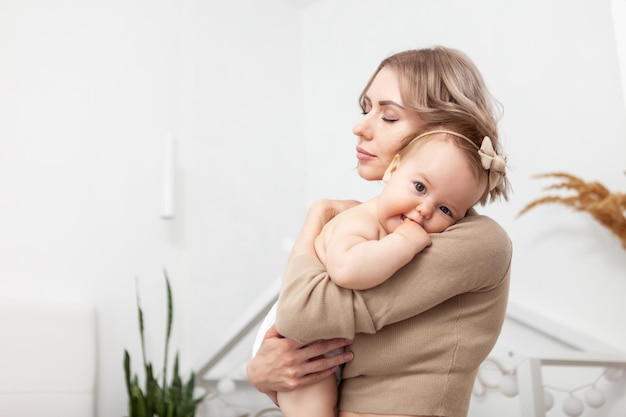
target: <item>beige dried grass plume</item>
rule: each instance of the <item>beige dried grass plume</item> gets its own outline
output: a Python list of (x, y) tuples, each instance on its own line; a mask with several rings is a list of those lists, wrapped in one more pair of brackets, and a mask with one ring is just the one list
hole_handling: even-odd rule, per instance
[(520, 212), (518, 217), (540, 204), (559, 203), (572, 207), (579, 211), (585, 211), (592, 215), (597, 221), (607, 228), (621, 240), (622, 246), (626, 250), (626, 193), (611, 193), (608, 189), (598, 182), (586, 182), (577, 177), (566, 173), (557, 172), (537, 175), (536, 178), (556, 178), (562, 182), (545, 187), (544, 190), (565, 190), (574, 192), (574, 194), (567, 196), (551, 195), (539, 198), (526, 205)]

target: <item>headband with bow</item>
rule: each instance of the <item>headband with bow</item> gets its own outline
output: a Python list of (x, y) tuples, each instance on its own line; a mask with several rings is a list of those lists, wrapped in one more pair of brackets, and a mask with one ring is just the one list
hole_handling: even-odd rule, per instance
[(421, 134), (413, 139), (411, 143), (425, 136), (440, 133), (448, 134), (465, 140), (474, 146), (478, 151), (481, 161), (482, 166), (488, 173), (488, 189), (491, 191), (502, 184), (506, 175), (506, 158), (496, 153), (490, 138), (486, 135), (483, 139), (481, 146), (479, 147), (469, 138), (459, 133), (448, 130), (432, 130)]

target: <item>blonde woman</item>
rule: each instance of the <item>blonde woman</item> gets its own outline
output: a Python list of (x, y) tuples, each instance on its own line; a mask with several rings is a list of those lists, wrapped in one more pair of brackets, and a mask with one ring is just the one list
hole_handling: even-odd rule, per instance
[[(512, 248), (508, 235), (496, 222), (470, 209), (465, 216), (444, 232), (430, 235), (431, 244), (380, 286), (360, 291), (342, 288), (334, 284), (315, 253), (314, 243), (324, 224), (340, 212), (356, 204), (351, 201), (321, 200), (311, 208), (289, 259), (279, 300), (276, 326), (267, 331), (259, 349), (248, 365), (248, 377), (253, 385), (276, 401), (277, 394), (310, 385), (332, 375), (340, 364), (346, 363), (342, 376), (338, 405), (339, 417), (422, 416), (466, 417), (473, 383), (478, 367), (496, 342), (504, 319), (508, 294)], [(440, 127), (456, 132), (478, 143), (486, 136), (490, 138), (495, 155), (502, 155), (491, 97), (478, 70), (469, 58), (459, 51), (442, 47), (401, 52), (383, 60), (359, 97), (364, 116), (352, 129), (357, 138), (358, 174), (366, 180), (380, 180), (394, 157), (406, 143), (410, 135)], [(481, 204), (500, 195), (506, 197), (509, 186), (505, 176), (498, 188), (488, 190), (481, 199)], [(348, 352), (326, 358), (325, 353), (349, 345)]]

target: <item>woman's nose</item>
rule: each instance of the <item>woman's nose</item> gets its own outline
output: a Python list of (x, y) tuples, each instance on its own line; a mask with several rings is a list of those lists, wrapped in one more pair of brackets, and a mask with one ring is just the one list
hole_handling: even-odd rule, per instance
[(368, 114), (364, 114), (361, 118), (353, 127), (352, 131), (355, 136), (364, 138), (365, 139), (370, 140), (372, 136), (371, 133), (370, 123), (368, 118)]

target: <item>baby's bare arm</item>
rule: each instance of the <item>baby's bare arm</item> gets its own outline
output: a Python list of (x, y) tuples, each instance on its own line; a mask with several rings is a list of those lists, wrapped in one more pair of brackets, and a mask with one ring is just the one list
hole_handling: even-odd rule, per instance
[(353, 216), (348, 220), (344, 218), (342, 223), (331, 229), (332, 233), (324, 237), (325, 253), (322, 260), (333, 282), (342, 287), (351, 289), (360, 290), (371, 288), (380, 284), (390, 277), (399, 269), (406, 264), (418, 253), (431, 244), (430, 236), (421, 226), (407, 219), (391, 233), (386, 235), (379, 239), (380, 231), (377, 227), (371, 226), (364, 229), (365, 224), (373, 225), (372, 221), (362, 216)]

